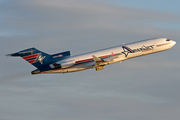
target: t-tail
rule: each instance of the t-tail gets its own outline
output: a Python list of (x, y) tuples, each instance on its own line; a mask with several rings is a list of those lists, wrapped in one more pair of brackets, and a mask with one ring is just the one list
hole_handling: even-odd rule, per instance
[(16, 53), (9, 54), (6, 56), (12, 56), (14, 57), (19, 56), (21, 57), (28, 62), (37, 68), (37, 69), (31, 72), (33, 74), (37, 74), (47, 70), (53, 69), (48, 65), (50, 64), (65, 58), (70, 56), (70, 51), (68, 51), (56, 54), (50, 55), (39, 50), (35, 48), (30, 48), (28, 49), (27, 49), (20, 51)]

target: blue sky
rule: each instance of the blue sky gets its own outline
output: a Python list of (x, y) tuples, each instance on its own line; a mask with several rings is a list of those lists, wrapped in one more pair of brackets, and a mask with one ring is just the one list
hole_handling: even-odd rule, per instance
[[(180, 13), (180, 9), (179, 7), (180, 1), (174, 0), (170, 1), (158, 0), (153, 0), (149, 1), (139, 0), (134, 1), (132, 0), (98, 0), (102, 2), (104, 1), (111, 4), (119, 6), (123, 6), (128, 7), (142, 9), (151, 10), (156, 11), (154, 10), (164, 11), (169, 13), (178, 15)], [(173, 23), (167, 24), (169, 23), (163, 24), (162, 22), (158, 22), (158, 23), (151, 24), (153, 25), (166, 28), (173, 29), (178, 29), (180, 28), (180, 24), (174, 23), (174, 25), (171, 24)]]
[[(164, 1), (158, 0), (154, 1), (134, 1), (100, 0), (96, 1), (92, 0), (54, 0), (50, 1), (46, 0), (0, 0), (0, 57), (1, 61), (0, 66), (0, 119), (5, 120), (30, 120), (34, 119), (43, 120), (47, 120), (51, 119), (58, 120), (93, 120), (133, 120), (150, 120), (154, 119), (163, 120), (179, 120), (180, 102), (179, 92), (180, 78), (179, 72), (180, 68), (179, 62), (180, 58), (178, 54), (179, 49), (180, 29), (179, 1)], [(166, 37), (174, 40), (178, 43), (174, 47), (166, 51), (159, 53), (132, 59), (108, 66), (103, 70), (98, 72), (93, 69), (74, 73), (62, 74), (53, 74), (33, 75), (29, 74), (32, 70), (36, 69), (21, 58), (7, 57), (4, 55), (28, 48), (35, 47), (47, 53), (51, 54), (70, 50), (72, 55), (78, 54), (131, 42), (158, 37)]]
[(161, 10), (169, 12), (177, 13), (178, 14), (180, 12), (179, 7), (180, 2), (176, 0), (169, 1), (159, 0), (153, 0), (149, 1), (139, 0), (134, 1), (132, 0), (98, 0), (102, 2), (105, 1), (108, 3), (109, 3), (120, 6), (133, 7), (143, 9)]

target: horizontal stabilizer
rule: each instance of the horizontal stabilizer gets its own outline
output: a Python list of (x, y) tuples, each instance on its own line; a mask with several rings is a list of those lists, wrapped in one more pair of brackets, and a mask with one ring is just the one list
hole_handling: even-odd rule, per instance
[(14, 57), (18, 56), (23, 57), (24, 56), (31, 55), (38, 49), (34, 48), (28, 48), (30, 49), (26, 49), (15, 53), (5, 55), (8, 56), (14, 56), (12, 57), (16, 56)]
[(13, 54), (8, 54), (5, 56), (14, 56), (12, 55), (17, 53), (11, 53)]

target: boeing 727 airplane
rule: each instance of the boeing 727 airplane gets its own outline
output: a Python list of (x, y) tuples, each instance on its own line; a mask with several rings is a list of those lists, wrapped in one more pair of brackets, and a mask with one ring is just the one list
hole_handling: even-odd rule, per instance
[(19, 56), (21, 57), (37, 68), (37, 69), (31, 72), (32, 74), (47, 73), (64, 73), (73, 72), (94, 68), (96, 69), (96, 71), (104, 69), (104, 66), (114, 63), (123, 61), (132, 58), (150, 54), (160, 52), (169, 49), (175, 45), (176, 43), (175, 41), (165, 38), (160, 38), (156, 39), (144, 40), (140, 41), (131, 43), (108, 48), (95, 51), (78, 55), (74, 56), (70, 56), (70, 51), (63, 52), (56, 54), (50, 55), (46, 53), (40, 51), (35, 48), (31, 48), (23, 50), (19, 52), (11, 54), (6, 55), (9, 56)]

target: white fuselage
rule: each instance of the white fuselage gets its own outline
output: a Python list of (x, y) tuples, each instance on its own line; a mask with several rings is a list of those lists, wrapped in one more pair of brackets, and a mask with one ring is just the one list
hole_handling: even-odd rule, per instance
[(176, 42), (168, 39), (166, 38), (159, 38), (157, 39), (145, 40), (127, 44), (125, 44), (109, 48), (91, 52), (78, 55), (70, 57), (61, 61), (58, 62), (61, 63), (65, 63), (69, 61), (74, 61), (74, 65), (71, 66), (66, 68), (56, 69), (48, 71), (42, 72), (43, 73), (62, 73), (73, 72), (87, 69), (94, 68), (95, 62), (92, 56), (94, 55), (95, 56), (102, 59), (104, 61), (102, 65), (106, 65), (114, 63), (119, 62), (132, 58), (141, 56), (158, 52), (166, 50), (172, 47), (176, 44)]

